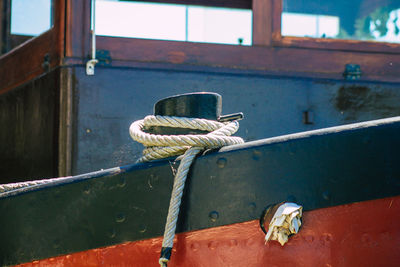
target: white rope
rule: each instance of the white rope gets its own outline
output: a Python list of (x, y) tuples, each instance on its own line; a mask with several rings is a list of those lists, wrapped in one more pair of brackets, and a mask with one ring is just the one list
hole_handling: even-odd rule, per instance
[[(242, 138), (229, 136), (236, 132), (239, 127), (239, 123), (236, 121), (226, 123), (222, 123), (215, 121), (203, 119), (162, 116), (151, 116), (146, 116), (144, 120), (135, 121), (130, 127), (130, 134), (132, 138), (146, 146), (146, 148), (143, 152), (143, 156), (139, 160), (139, 162), (143, 162), (157, 159), (179, 155), (183, 154), (189, 147), (216, 148), (235, 144), (239, 144), (244, 142)], [(210, 133), (201, 135), (157, 135), (144, 132), (142, 128), (158, 126), (194, 129), (206, 131), (210, 131)]]
[(69, 179), (72, 177), (62, 177), (60, 178), (54, 178), (38, 180), (30, 181), (19, 182), (15, 183), (1, 184), (0, 187), (0, 193), (2, 193), (18, 189), (28, 187), (36, 186), (38, 185), (51, 183)]
[[(172, 191), (162, 246), (163, 250), (168, 248), (170, 253), (172, 249), (181, 200), (185, 183), (189, 169), (194, 159), (198, 153), (204, 149), (213, 148), (243, 143), (243, 138), (230, 136), (239, 129), (239, 123), (236, 121), (223, 123), (215, 121), (203, 119), (163, 116), (148, 116), (143, 120), (136, 121), (130, 125), (130, 134), (133, 139), (147, 146), (143, 151), (143, 156), (137, 161), (141, 162), (168, 157), (184, 154), (176, 174)], [(179, 128), (184, 128), (196, 130), (208, 131), (208, 134), (169, 135), (158, 135), (144, 132), (143, 130), (153, 126), (159, 126)], [(165, 266), (169, 260), (169, 256), (165, 257), (162, 250), (162, 255), (159, 260), (160, 266)]]

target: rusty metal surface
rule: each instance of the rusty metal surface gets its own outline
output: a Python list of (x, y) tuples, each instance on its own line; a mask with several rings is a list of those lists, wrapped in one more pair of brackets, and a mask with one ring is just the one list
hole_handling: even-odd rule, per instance
[[(178, 234), (170, 266), (207, 266), (211, 267), (230, 266), (271, 266), (278, 267), (301, 266), (352, 267), (379, 266), (394, 267), (400, 265), (400, 229), (397, 224), (400, 219), (400, 197), (395, 197), (345, 205), (305, 212), (303, 218), (303, 225), (298, 234), (290, 238), (289, 242), (283, 247), (275, 241), (264, 244), (264, 235), (260, 229), (257, 221), (252, 221), (225, 226), (206, 229), (198, 231)], [(162, 239), (158, 238), (121, 244), (37, 261), (19, 265), (19, 267), (28, 267), (39, 266), (43, 267), (62, 266), (67, 267), (90, 266), (158, 266), (158, 260)]]

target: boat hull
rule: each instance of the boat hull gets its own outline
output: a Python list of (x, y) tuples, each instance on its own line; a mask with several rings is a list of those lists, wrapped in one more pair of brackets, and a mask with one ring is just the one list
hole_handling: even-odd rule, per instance
[[(288, 243), (284, 246), (275, 241), (264, 243), (264, 235), (260, 228), (257, 220), (178, 234), (175, 240), (175, 246), (170, 266), (342, 266), (400, 266), (400, 230), (399, 226), (400, 216), (400, 196), (343, 205), (304, 212), (303, 219), (303, 226), (298, 234), (291, 237)], [(22, 267), (39, 266), (142, 266), (158, 266), (158, 260), (162, 239), (158, 237), (134, 242), (127, 242), (122, 244), (75, 253), (18, 265)]]

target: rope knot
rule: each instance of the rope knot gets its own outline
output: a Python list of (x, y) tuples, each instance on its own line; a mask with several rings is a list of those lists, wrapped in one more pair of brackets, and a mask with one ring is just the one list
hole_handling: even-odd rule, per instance
[[(191, 147), (198, 147), (203, 149), (212, 148), (216, 148), (236, 144), (244, 143), (243, 138), (230, 136), (239, 129), (239, 123), (236, 121), (222, 123), (222, 122), (204, 119), (167, 116), (158, 116), (150, 115), (141, 120), (135, 121), (130, 127), (130, 136), (136, 141), (141, 143), (146, 147), (143, 151), (143, 156), (137, 161), (142, 162), (169, 157), (183, 154), (187, 150)], [(206, 134), (169, 135), (161, 135), (144, 132), (144, 130), (156, 126), (177, 128), (182, 128), (209, 132)]]

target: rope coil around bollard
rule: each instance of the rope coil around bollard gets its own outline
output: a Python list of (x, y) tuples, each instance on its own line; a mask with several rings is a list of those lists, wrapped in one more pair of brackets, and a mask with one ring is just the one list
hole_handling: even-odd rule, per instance
[[(230, 136), (239, 129), (239, 124), (237, 121), (225, 122), (220, 122), (212, 120), (193, 118), (165, 116), (156, 116), (150, 115), (141, 120), (133, 122), (129, 129), (131, 137), (136, 141), (142, 143), (146, 147), (143, 151), (143, 155), (137, 162), (144, 162), (184, 154), (175, 176), (164, 233), (161, 254), (159, 261), (160, 266), (166, 266), (169, 260), (171, 255), (180, 206), (184, 187), (188, 172), (193, 161), (198, 154), (203, 150), (244, 143), (243, 138)], [(168, 135), (158, 135), (145, 132), (144, 129), (154, 126), (158, 126), (189, 129), (207, 131), (208, 134)]]

